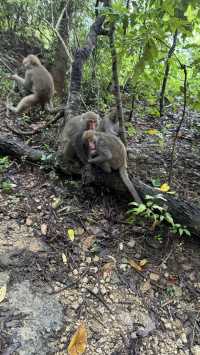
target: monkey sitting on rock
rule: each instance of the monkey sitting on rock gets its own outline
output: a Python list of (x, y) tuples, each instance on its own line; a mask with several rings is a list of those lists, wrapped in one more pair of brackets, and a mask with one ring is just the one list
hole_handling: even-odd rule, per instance
[(32, 94), (26, 96), (18, 103), (17, 108), (11, 105), (7, 105), (7, 108), (11, 111), (15, 113), (21, 113), (26, 111), (32, 107), (39, 104), (44, 108), (46, 108), (49, 112), (52, 108), (52, 99), (54, 92), (54, 84), (52, 76), (42, 64), (37, 56), (30, 54), (23, 60), (23, 64), (26, 70), (24, 79), (19, 76), (15, 74), (10, 77), (11, 80), (15, 80), (20, 87), (23, 87)]
[(126, 149), (124, 145), (119, 138), (114, 135), (106, 133), (94, 131), (95, 130), (88, 130), (83, 133), (82, 137), (82, 141), (84, 145), (88, 148), (88, 156), (89, 154), (88, 162), (100, 166), (106, 173), (111, 173), (112, 169), (114, 170), (118, 170), (122, 180), (128, 189), (135, 201), (140, 204), (142, 201), (130, 179), (127, 172), (127, 156)]

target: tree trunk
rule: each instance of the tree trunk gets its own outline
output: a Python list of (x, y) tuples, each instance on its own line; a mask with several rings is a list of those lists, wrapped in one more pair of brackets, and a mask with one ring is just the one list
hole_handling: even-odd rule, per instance
[(118, 118), (119, 122), (119, 135), (122, 141), (125, 145), (126, 147), (127, 143), (126, 136), (124, 125), (124, 120), (122, 106), (121, 94), (120, 89), (118, 73), (118, 69), (117, 54), (115, 46), (114, 34), (115, 30), (115, 25), (111, 24), (110, 28), (109, 39), (111, 52), (112, 60), (112, 70), (113, 80), (114, 94), (116, 99), (117, 111)]
[(172, 45), (169, 50), (167, 56), (165, 67), (165, 71), (163, 79), (162, 86), (160, 94), (160, 117), (164, 116), (163, 115), (164, 103), (164, 99), (167, 82), (169, 73), (170, 65), (170, 59), (172, 56), (174, 52), (176, 47), (176, 43), (178, 34), (178, 31), (176, 30), (173, 37), (173, 41)]
[[(67, 58), (65, 50), (59, 39), (58, 38), (55, 51), (54, 64), (52, 69), (51, 72), (53, 76), (54, 80), (55, 87), (57, 94), (60, 98), (62, 98), (67, 95), (66, 94), (67, 84), (67, 79), (66, 75), (67, 71), (70, 67), (70, 64), (68, 58)], [(69, 42), (69, 37), (72, 19), (73, 9), (74, 11), (74, 5), (73, 0), (70, 0), (68, 3), (66, 10), (65, 10), (58, 29), (59, 33), (63, 40), (66, 45), (67, 47)], [(66, 4), (66, 1), (61, 1), (59, 11), (61, 12)]]
[[(97, 40), (98, 35), (100, 35), (102, 31), (102, 25), (105, 19), (105, 16), (97, 16), (96, 20), (91, 27), (84, 46), (82, 48), (78, 48), (75, 53), (74, 58), (72, 65), (69, 92), (67, 104), (65, 110), (64, 120), (59, 138), (58, 156), (59, 161), (62, 160), (62, 157), (65, 145), (65, 129), (67, 121), (73, 116), (79, 114), (81, 85), (83, 68), (84, 63), (87, 61), (93, 50), (96, 46)], [(104, 6), (108, 6), (106, 0), (104, 2)]]

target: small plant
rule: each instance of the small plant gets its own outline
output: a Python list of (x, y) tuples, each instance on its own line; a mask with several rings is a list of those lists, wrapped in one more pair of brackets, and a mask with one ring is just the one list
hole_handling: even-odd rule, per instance
[(23, 124), (30, 124), (31, 122), (31, 117), (27, 115), (24, 113), (23, 112), (20, 118), (20, 123)]
[(131, 224), (133, 222), (134, 218), (134, 217), (139, 215), (144, 217), (153, 221), (153, 226), (154, 228), (164, 222), (168, 224), (170, 227), (171, 232), (175, 234), (179, 234), (181, 236), (184, 234), (189, 236), (191, 235), (189, 230), (184, 226), (183, 225), (174, 223), (173, 217), (171, 215), (167, 210), (167, 206), (161, 206), (156, 203), (159, 199), (163, 201), (166, 201), (164, 197), (160, 194), (157, 195), (153, 197), (148, 195), (145, 197), (146, 203), (144, 204), (138, 204), (135, 202), (131, 202), (130, 205), (135, 207), (128, 210), (129, 217), (128, 220)]
[(2, 173), (8, 169), (11, 164), (11, 163), (8, 157), (6, 156), (2, 157), (1, 155), (0, 157), (0, 173)]
[(13, 191), (13, 187), (15, 187), (15, 183), (14, 185), (11, 181), (7, 180), (4, 180), (6, 181), (2, 181), (0, 185), (0, 189), (1, 188), (3, 192), (7, 193), (11, 193)]

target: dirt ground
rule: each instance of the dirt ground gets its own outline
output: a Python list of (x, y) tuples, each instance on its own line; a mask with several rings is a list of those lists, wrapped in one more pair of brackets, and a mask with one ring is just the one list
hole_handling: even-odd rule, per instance
[[(7, 286), (6, 296), (0, 304), (0, 353), (4, 355), (23, 355), (66, 354), (69, 342), (81, 321), (84, 321), (88, 334), (86, 354), (91, 355), (101, 354), (108, 355), (200, 355), (200, 239), (191, 237), (177, 238), (166, 229), (162, 231), (152, 231), (148, 222), (137, 220), (132, 226), (127, 221), (127, 202), (104, 188), (97, 190), (92, 187), (83, 189), (79, 180), (60, 176), (52, 170), (33, 164), (11, 160), (10, 166), (1, 172), (0, 208), (0, 287)], [(162, 143), (158, 136), (145, 134), (147, 129), (160, 127), (150, 116), (142, 119), (135, 114), (136, 134), (128, 141), (134, 152), (130, 154), (130, 167), (134, 169), (142, 180), (148, 183), (161, 176), (161, 182), (165, 181), (168, 173), (171, 142), (179, 116), (165, 117)], [(200, 132), (198, 114), (189, 114), (178, 141), (176, 161), (172, 188), (183, 197), (198, 204), (200, 195), (199, 169), (200, 165)], [(57, 130), (57, 125), (37, 135), (23, 139), (33, 146), (51, 151), (55, 146), (55, 137)], [(10, 133), (7, 127), (3, 103), (0, 108), (1, 116), (1, 133)], [(10, 116), (9, 123), (18, 124), (28, 127), (39, 122), (37, 117), (28, 122), (20, 122)], [(130, 260), (137, 262), (145, 259), (149, 261), (141, 272), (130, 265)], [(10, 191), (5, 191), (5, 181), (12, 184)], [(70, 228), (75, 232), (74, 240), (70, 240), (69, 235)]]

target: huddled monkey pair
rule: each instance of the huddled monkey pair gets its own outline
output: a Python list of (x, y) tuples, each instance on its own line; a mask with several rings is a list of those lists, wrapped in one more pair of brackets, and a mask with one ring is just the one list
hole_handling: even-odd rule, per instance
[[(125, 146), (117, 136), (119, 132), (119, 125), (116, 112), (112, 111), (101, 121), (97, 114), (90, 111), (70, 119), (65, 126), (63, 134), (65, 138), (64, 159), (64, 163), (70, 163), (76, 155), (83, 164), (89, 163), (97, 165), (108, 174), (113, 170), (118, 170), (124, 183), (137, 203), (142, 202), (134, 186), (130, 180), (127, 171), (127, 154)], [(25, 89), (32, 93), (26, 96), (18, 103), (17, 108), (10, 105), (7, 108), (16, 113), (20, 113), (25, 111), (36, 104), (40, 104), (44, 107), (48, 108), (52, 108), (52, 99), (54, 92), (54, 86), (53, 79), (51, 75), (35, 55), (28, 55), (23, 61), (26, 70), (24, 79), (15, 74), (10, 77), (20, 85), (24, 86)]]
[(108, 116), (103, 120), (99, 121), (99, 116), (93, 112), (87, 112), (83, 114), (72, 118), (66, 123), (64, 135), (65, 139), (65, 146), (64, 155), (65, 163), (70, 163), (76, 155), (83, 164), (89, 163), (97, 165), (105, 172), (109, 173), (113, 170), (118, 170), (122, 180), (137, 203), (143, 203), (137, 192), (128, 175), (127, 168), (127, 153), (123, 142), (116, 136), (117, 132), (111, 133), (112, 123)]

